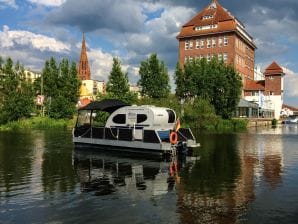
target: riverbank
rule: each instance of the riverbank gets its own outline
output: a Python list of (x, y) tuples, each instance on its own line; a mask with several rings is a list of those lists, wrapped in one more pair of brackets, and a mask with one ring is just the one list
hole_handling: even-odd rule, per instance
[[(194, 130), (206, 132), (224, 133), (229, 132), (243, 132), (247, 130), (247, 128), (253, 127), (264, 126), (271, 126), (273, 120), (265, 119), (232, 119), (228, 120), (222, 119), (217, 119), (212, 121), (205, 119), (198, 122), (186, 123), (182, 123), (182, 127), (189, 127)], [(28, 129), (70, 129), (74, 127), (76, 118), (70, 120), (64, 119), (54, 119), (47, 117), (33, 117), (28, 119), (22, 119), (18, 121), (14, 121), (0, 126), (0, 131), (6, 131)]]
[(6, 124), (0, 126), (0, 131), (10, 131), (26, 129), (70, 129), (74, 126), (75, 122), (75, 119), (67, 120), (69, 119), (54, 119), (47, 117), (34, 117), (27, 119), (23, 119), (16, 121), (10, 122)]

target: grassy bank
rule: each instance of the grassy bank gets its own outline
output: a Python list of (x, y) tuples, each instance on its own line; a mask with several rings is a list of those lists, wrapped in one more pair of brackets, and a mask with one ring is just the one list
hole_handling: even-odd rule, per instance
[(196, 130), (197, 131), (207, 132), (216, 133), (222, 133), (239, 132), (243, 132), (247, 130), (247, 128), (248, 120), (240, 119), (225, 119), (217, 118), (219, 119), (207, 120), (209, 119), (204, 120), (196, 121), (183, 125), (186, 127), (191, 127), (191, 128)]
[[(46, 117), (33, 117), (28, 119), (24, 119), (17, 121), (10, 122), (4, 125), (0, 125), (0, 131), (5, 131), (27, 129), (70, 129), (74, 126), (75, 122), (75, 118), (71, 120), (63, 119), (54, 119)], [(241, 132), (247, 130), (247, 126), (248, 120), (234, 119), (229, 120), (219, 119), (211, 120), (205, 119), (201, 119), (191, 122), (182, 122), (182, 127), (190, 127), (196, 131), (201, 131), (221, 133), (232, 132)]]
[(23, 129), (63, 129), (72, 128), (75, 122), (75, 119), (70, 120), (62, 119), (54, 119), (46, 117), (31, 117), (33, 118), (26, 119), (22, 119), (18, 121), (9, 122), (9, 123), (0, 126), (0, 131), (20, 130)]

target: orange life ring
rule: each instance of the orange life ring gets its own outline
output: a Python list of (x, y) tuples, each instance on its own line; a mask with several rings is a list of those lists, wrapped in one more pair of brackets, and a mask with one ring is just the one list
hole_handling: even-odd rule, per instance
[(176, 144), (178, 140), (178, 136), (176, 132), (171, 132), (170, 135), (170, 141), (172, 144)]

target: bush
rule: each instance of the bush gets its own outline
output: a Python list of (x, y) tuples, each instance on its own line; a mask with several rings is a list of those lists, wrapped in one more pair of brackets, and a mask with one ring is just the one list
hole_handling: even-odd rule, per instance
[(277, 124), (277, 120), (275, 119), (274, 118), (271, 122), (272, 126), (276, 126)]

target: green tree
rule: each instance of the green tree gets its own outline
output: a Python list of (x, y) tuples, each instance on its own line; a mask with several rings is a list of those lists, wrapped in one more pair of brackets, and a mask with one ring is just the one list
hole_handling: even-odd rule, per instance
[(141, 62), (139, 71), (140, 79), (138, 83), (139, 86), (141, 86), (141, 95), (156, 99), (165, 98), (169, 95), (170, 92), (169, 77), (167, 69), (164, 63), (158, 59), (156, 54), (151, 54), (149, 58), (146, 60)]
[(113, 58), (113, 64), (112, 69), (108, 78), (109, 79), (107, 83), (107, 89), (106, 87), (107, 95), (103, 97), (100, 93), (97, 97), (101, 99), (105, 98), (109, 98), (118, 99), (123, 101), (127, 103), (133, 103), (137, 100), (137, 95), (129, 90), (129, 88), (128, 75), (121, 70), (121, 63), (119, 59), (115, 58)]
[(235, 110), (240, 98), (242, 84), (240, 76), (231, 65), (226, 65), (221, 61), (213, 59), (208, 63), (205, 58), (201, 60), (197, 60), (189, 61), (185, 64), (183, 69), (178, 66), (177, 65), (175, 74), (176, 88), (176, 92), (177, 96), (183, 99), (188, 99), (200, 97), (209, 101), (213, 106), (217, 115), (219, 115), (224, 118), (230, 118)]
[(1, 98), (2, 98), (0, 106), (1, 107), (0, 118), (0, 123), (5, 123), (23, 118), (30, 117), (34, 109), (34, 98), (33, 89), (31, 84), (25, 80), (24, 70), (23, 66), (18, 63), (14, 64), (11, 58), (8, 58), (3, 66), (1, 66), (1, 73), (0, 84)]
[[(76, 110), (75, 106), (78, 100), (80, 83), (77, 72), (76, 65), (74, 62), (70, 65), (67, 59), (62, 59), (58, 67), (56, 60), (52, 58), (46, 61), (42, 73), (42, 77), (43, 93), (45, 97), (45, 104), (46, 112), (50, 117), (58, 119), (61, 118), (72, 118), (72, 117)], [(40, 92), (41, 78), (35, 81), (36, 92)]]

